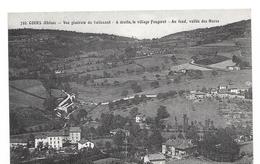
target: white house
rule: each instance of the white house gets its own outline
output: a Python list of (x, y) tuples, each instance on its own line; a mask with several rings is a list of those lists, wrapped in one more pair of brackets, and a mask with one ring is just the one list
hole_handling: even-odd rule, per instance
[(47, 136), (44, 134), (40, 134), (42, 135), (36, 135), (35, 138), (35, 148), (37, 148), (37, 147), (41, 142), (43, 146), (47, 144), (48, 144)]
[(77, 142), (78, 144), (78, 150), (80, 150), (84, 148), (94, 148), (94, 143), (87, 140), (81, 140)]
[(240, 67), (238, 66), (227, 66), (227, 69), (230, 70), (240, 70)]
[(239, 94), (240, 92), (241, 91), (237, 88), (230, 88), (229, 91), (230, 93)]
[(220, 90), (225, 90), (229, 87), (223, 85), (219, 85), (218, 88)]
[(145, 121), (146, 119), (144, 115), (140, 114), (138, 114), (137, 116), (136, 114), (135, 121), (136, 123), (140, 123)]

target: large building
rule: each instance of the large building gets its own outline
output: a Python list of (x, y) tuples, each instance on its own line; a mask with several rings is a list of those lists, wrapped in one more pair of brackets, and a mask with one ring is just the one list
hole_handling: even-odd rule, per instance
[(37, 146), (50, 147), (55, 149), (59, 149), (62, 148), (64, 143), (67, 141), (71, 142), (72, 143), (76, 143), (81, 140), (81, 129), (78, 127), (71, 127), (68, 129), (64, 129), (60, 131), (47, 133), (48, 134), (43, 134), (35, 136), (35, 148), (39, 147)]
[(70, 127), (69, 130), (69, 139), (71, 142), (72, 143), (76, 143), (81, 140), (81, 131), (80, 127)]

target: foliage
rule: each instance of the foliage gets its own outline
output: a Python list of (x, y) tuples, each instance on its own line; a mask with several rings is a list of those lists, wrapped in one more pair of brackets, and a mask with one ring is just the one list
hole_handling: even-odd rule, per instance
[(160, 106), (157, 110), (157, 117), (160, 121), (160, 119), (168, 118), (170, 115), (166, 109), (166, 106)]
[(148, 142), (150, 147), (154, 150), (160, 151), (162, 143), (163, 143), (163, 136), (162, 138), (161, 134), (159, 130), (154, 130), (152, 134), (151, 134), (149, 138), (149, 142)]
[(239, 147), (234, 141), (230, 135), (229, 135), (225, 129), (220, 129), (216, 131), (218, 132), (212, 133), (206, 133), (203, 141), (199, 142), (199, 152), (203, 155), (213, 160), (220, 161), (231, 161), (231, 162), (237, 159), (239, 155)]

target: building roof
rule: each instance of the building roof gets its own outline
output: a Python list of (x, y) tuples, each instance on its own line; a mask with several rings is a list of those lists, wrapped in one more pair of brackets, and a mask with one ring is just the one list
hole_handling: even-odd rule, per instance
[(80, 139), (82, 140), (78, 141), (78, 143), (83, 144), (88, 143), (86, 142), (90, 142), (93, 143), (91, 141), (84, 139)]
[(120, 132), (128, 133), (129, 131), (124, 129), (118, 128), (116, 129), (114, 129), (110, 131), (110, 133), (114, 133), (115, 131), (115, 133)]
[(69, 130), (69, 132), (81, 132), (81, 131), (80, 127), (70, 127)]
[(35, 139), (38, 139), (47, 138), (47, 134), (37, 134), (36, 136), (35, 134)]
[(18, 138), (10, 138), (10, 143), (27, 143), (26, 139)]
[(194, 145), (189, 141), (191, 140), (181, 139), (177, 138), (177, 139), (174, 140), (174, 139), (167, 140), (165, 143), (166, 146), (172, 146), (178, 149), (186, 149), (194, 147)]
[(69, 134), (66, 134), (66, 132), (62, 130), (61, 131), (57, 131), (51, 132), (48, 134), (48, 137), (53, 137), (58, 136), (56, 137), (62, 136), (66, 136)]
[(149, 160), (152, 161), (165, 160), (166, 160), (166, 158), (163, 154), (159, 153), (155, 153), (157, 154), (149, 154), (145, 156), (148, 157)]

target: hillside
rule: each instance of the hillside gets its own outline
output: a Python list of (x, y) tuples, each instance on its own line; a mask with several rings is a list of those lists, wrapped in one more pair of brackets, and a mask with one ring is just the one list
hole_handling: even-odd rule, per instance
[(167, 43), (171, 44), (176, 43), (176, 46), (182, 46), (180, 45), (187, 46), (196, 46), (206, 44), (215, 43), (220, 42), (224, 40), (229, 40), (237, 38), (251, 38), (251, 20), (244, 20), (237, 22), (233, 23), (222, 26), (218, 26), (209, 28), (205, 28), (197, 29), (189, 31), (180, 32), (168, 35), (158, 39), (158, 42), (161, 42), (161, 44), (167, 44)]
[[(14, 133), (39, 131), (53, 127), (46, 123), (53, 119), (51, 111), (46, 111), (46, 104), (49, 98), (50, 89), (55, 89), (57, 93), (52, 90), (52, 97), (64, 97), (59, 94), (60, 89), (75, 93), (80, 103), (79, 108), (87, 111), (92, 110), (88, 115), (94, 119), (99, 117), (101, 113), (111, 112), (108, 105), (97, 106), (94, 111), (91, 105), (120, 99), (137, 94), (158, 94), (173, 90), (194, 90), (204, 88), (215, 88), (220, 84), (246, 88), (251, 79), (251, 70), (230, 71), (225, 67), (235, 65), (232, 61), (233, 54), (251, 64), (251, 41), (250, 20), (238, 22), (223, 26), (181, 32), (153, 40), (141, 40), (113, 35), (103, 34), (81, 33), (68, 31), (23, 29), (15, 30), (9, 30), (9, 60), (10, 110), (15, 121), (21, 122), (22, 127), (14, 128)], [(206, 113), (209, 101), (193, 107), (202, 108), (197, 110), (191, 109), (186, 109), (185, 100), (169, 98), (166, 102), (157, 101), (134, 105), (147, 116), (154, 116), (159, 105), (165, 105), (170, 114), (172, 121), (175, 116), (181, 117), (183, 113), (190, 111), (190, 115), (199, 121), (203, 121), (208, 117), (213, 117), (217, 126), (225, 124), (216, 111), (217, 104), (210, 105), (210, 113), (202, 118), (201, 113)], [(114, 111), (118, 114), (127, 115), (133, 106), (119, 108)], [(199, 59), (197, 63), (203, 66), (191, 65), (191, 59), (195, 56)], [(181, 73), (181, 69), (191, 70), (189, 75)], [(196, 71), (202, 75), (197, 78)], [(39, 127), (34, 127), (39, 124)]]

